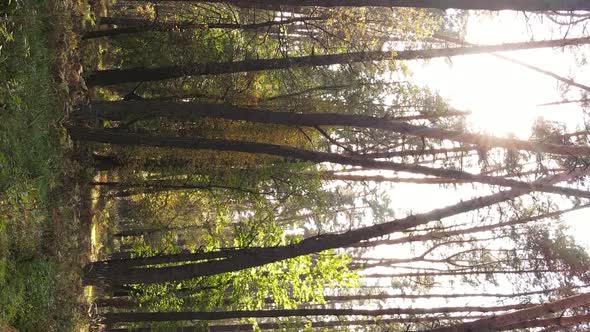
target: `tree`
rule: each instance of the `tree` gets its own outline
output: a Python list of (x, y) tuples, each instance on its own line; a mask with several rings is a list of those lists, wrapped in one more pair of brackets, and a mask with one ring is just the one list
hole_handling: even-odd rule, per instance
[(428, 332), (455, 332), (478, 331), (495, 331), (503, 327), (512, 325), (517, 326), (521, 323), (546, 315), (581, 306), (590, 304), (590, 293), (583, 293), (573, 296), (552, 302), (547, 303), (505, 314), (500, 314), (494, 317), (486, 318), (472, 322), (446, 327), (444, 327), (428, 330)]
[(514, 305), (508, 305), (491, 307), (477, 306), (449, 307), (429, 308), (397, 308), (370, 310), (362, 309), (298, 309), (284, 310), (228, 311), (224, 312), (220, 311), (216, 312), (143, 312), (109, 313), (105, 315), (105, 323), (110, 324), (124, 322), (144, 322), (202, 320), (221, 320), (225, 319), (271, 317), (334, 316), (369, 316), (430, 314), (460, 312), (491, 312), (504, 311), (531, 307), (534, 305), (526, 304), (518, 304)]
[(426, 138), (449, 140), (481, 147), (501, 147), (511, 149), (519, 149), (534, 152), (543, 152), (562, 155), (584, 156), (590, 154), (590, 147), (582, 146), (563, 145), (506, 138), (502, 138), (486, 135), (413, 125), (408, 123), (366, 115), (342, 113), (300, 113), (263, 110), (219, 104), (174, 102), (144, 101), (140, 102), (118, 101), (116, 102), (100, 102), (92, 104), (90, 111), (79, 111), (76, 116), (80, 119), (96, 117), (113, 121), (133, 122), (155, 118), (184, 119), (197, 119), (202, 117), (249, 121), (270, 124), (317, 127), (324, 126), (345, 126), (385, 130), (405, 135), (409, 135)]
[(162, 31), (166, 32), (193, 29), (230, 29), (255, 30), (288, 24), (311, 21), (324, 20), (326, 17), (299, 17), (277, 21), (273, 20), (271, 21), (247, 24), (235, 23), (207, 23), (166, 21), (166, 22), (151, 21), (146, 19), (123, 18), (113, 17), (101, 17), (98, 24), (104, 24), (117, 25), (117, 28), (88, 31), (82, 34), (82, 39), (89, 39), (105, 37), (112, 37), (125, 34), (153, 31)]
[(278, 1), (272, 0), (204, 0), (207, 2), (221, 2), (238, 3), (242, 6), (246, 5), (253, 6), (263, 5), (280, 6), (322, 6), (326, 7), (343, 6), (356, 6), (405, 7), (433, 8), (444, 9), (483, 10), (511, 10), (534, 11), (559, 11), (590, 10), (590, 5), (584, 0), (549, 1), (533, 0), (497, 0), (493, 1), (477, 0), (445, 0), (441, 1), (431, 0), (361, 0), (357, 1), (353, 0), (282, 0)]
[(550, 47), (561, 47), (569, 45), (577, 45), (587, 43), (590, 38), (582, 38), (564, 39), (482, 46), (449, 48), (426, 50), (380, 51), (374, 51), (320, 55), (312, 55), (297, 57), (268, 59), (248, 60), (225, 62), (196, 63), (188, 65), (181, 65), (153, 68), (140, 67), (125, 69), (114, 69), (95, 71), (87, 76), (86, 81), (87, 86), (101, 86), (131, 82), (143, 82), (168, 79), (189, 76), (226, 74), (230, 73), (247, 72), (293, 68), (309, 66), (323, 66), (361, 62), (368, 62), (390, 60), (399, 60), (428, 59), (432, 58), (505, 51)]
[[(286, 259), (337, 248), (350, 246), (358, 242), (420, 225), (429, 222), (506, 201), (527, 193), (527, 190), (514, 189), (487, 196), (465, 201), (426, 213), (414, 215), (382, 224), (361, 228), (340, 234), (326, 234), (308, 238), (295, 244), (267, 248), (238, 250), (228, 259), (158, 268), (136, 268), (132, 269), (115, 265), (112, 269), (108, 262), (88, 265), (85, 269), (85, 284), (105, 284), (118, 285), (130, 283), (153, 283), (184, 280), (234, 271), (255, 267)], [(539, 180), (540, 183), (550, 183), (559, 182), (580, 175), (580, 170), (554, 177)]]
[(462, 171), (447, 169), (437, 169), (424, 166), (375, 160), (354, 156), (349, 156), (294, 148), (287, 146), (259, 143), (198, 138), (164, 137), (108, 131), (90, 130), (78, 128), (70, 128), (70, 135), (74, 138), (80, 140), (126, 145), (137, 145), (194, 149), (242, 152), (271, 155), (294, 159), (299, 159), (316, 163), (327, 162), (345, 165), (361, 166), (367, 169), (385, 169), (454, 179), (471, 181), (493, 185), (547, 192), (583, 197), (590, 197), (590, 193), (580, 190), (568, 188), (551, 186), (538, 183), (532, 184), (515, 180), (484, 175), (474, 174)]

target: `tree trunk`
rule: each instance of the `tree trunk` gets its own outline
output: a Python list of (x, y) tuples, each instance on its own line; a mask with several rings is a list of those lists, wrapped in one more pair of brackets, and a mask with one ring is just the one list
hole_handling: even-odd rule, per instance
[(153, 21), (146, 19), (106, 17), (101, 17), (98, 24), (107, 24), (121, 26), (116, 28), (91, 31), (88, 31), (82, 34), (82, 39), (90, 39), (104, 37), (112, 37), (125, 34), (153, 31), (165, 31), (163, 32), (193, 29), (229, 29), (256, 30), (270, 27), (278, 25), (290, 24), (300, 22), (325, 20), (325, 17), (298, 17), (277, 21), (271, 21), (256, 23), (245, 24), (235, 23), (207, 23), (185, 22), (163, 22)]
[(201, 0), (205, 2), (217, 3), (222, 2), (227, 3), (238, 4), (242, 7), (247, 5), (254, 6), (263, 6), (267, 5), (278, 6), (302, 6), (335, 7), (341, 6), (360, 7), (370, 6), (381, 7), (403, 7), (434, 8), (443, 10), (450, 9), (477, 10), (507, 10), (530, 11), (586, 11), (590, 10), (590, 2), (583, 0), (561, 0), (557, 1), (537, 0)]
[(483, 332), (492, 331), (496, 331), (503, 327), (508, 327), (513, 324), (519, 324), (546, 315), (560, 312), (567, 309), (590, 304), (590, 293), (584, 293), (560, 300), (535, 306), (534, 307), (525, 309), (510, 313), (495, 315), (494, 317), (488, 318), (453, 326), (432, 329), (424, 332), (458, 332), (479, 331)]
[[(535, 295), (546, 294), (566, 289), (571, 289), (571, 287), (564, 287), (560, 288), (555, 288), (551, 289), (525, 292), (515, 293), (457, 293), (439, 294), (435, 293), (425, 294), (386, 294), (388, 293), (375, 294), (338, 295), (336, 296), (326, 295), (324, 296), (324, 300), (334, 302), (344, 302), (355, 301), (376, 300), (403, 299), (426, 299), (439, 298), (450, 299), (470, 297), (514, 298)], [(586, 287), (587, 285), (576, 287), (579, 288)]]
[[(371, 319), (349, 320), (325, 321), (317, 321), (311, 322), (311, 328), (317, 328), (344, 327), (393, 324), (398, 323), (415, 323), (426, 322), (455, 321), (463, 319), (480, 319), (486, 317), (481, 315), (459, 315), (451, 317), (426, 317), (404, 318)], [(209, 325), (207, 332), (236, 332), (255, 331), (253, 324), (229, 324), (227, 325)], [(306, 322), (298, 324), (296, 323), (275, 323), (269, 322), (267, 323), (257, 323), (256, 325), (259, 330), (270, 330), (281, 331), (287, 326), (295, 328), (297, 327), (302, 328), (308, 327)], [(151, 328), (123, 328), (106, 330), (108, 332), (152, 332)], [(180, 327), (172, 331), (179, 332), (203, 332), (202, 328), (190, 326)]]
[[(92, 263), (85, 267), (83, 279), (85, 284), (95, 284), (118, 285), (133, 283), (154, 283), (185, 280), (203, 276), (208, 276), (251, 268), (282, 260), (332, 249), (348, 247), (362, 241), (425, 224), (432, 221), (475, 210), (509, 200), (528, 193), (528, 190), (514, 189), (486, 196), (463, 201), (459, 203), (425, 213), (414, 215), (384, 223), (365, 227), (339, 234), (325, 234), (305, 239), (295, 244), (258, 249), (252, 252), (248, 251), (244, 254), (237, 253), (230, 258), (214, 261), (159, 268), (106, 269), (104, 265), (99, 265), (96, 269)], [(556, 183), (586, 174), (586, 170), (575, 170), (554, 176), (540, 179), (535, 183)]]
[[(556, 74), (552, 72), (529, 64), (500, 54), (491, 54), (495, 57), (506, 61), (515, 64), (522, 66), (536, 72), (553, 78), (569, 85), (574, 86), (586, 91), (590, 91), (590, 87), (586, 85), (581, 84), (573, 80)], [(459, 45), (475, 46), (475, 45), (447, 35), (434, 33), (434, 38), (438, 39)]]
[(323, 174), (321, 176), (323, 180), (342, 181), (354, 181), (377, 182), (405, 183), (420, 184), (454, 184), (463, 183), (466, 181), (461, 181), (457, 180), (440, 178), (410, 178), (392, 177), (388, 177), (377, 175), (364, 175), (342, 174)]
[(553, 218), (561, 215), (565, 213), (587, 208), (590, 207), (590, 203), (576, 207), (530, 217), (517, 219), (505, 222), (497, 223), (483, 226), (479, 226), (463, 229), (448, 231), (438, 231), (425, 234), (408, 236), (396, 239), (374, 240), (357, 243), (352, 246), (356, 247), (372, 247), (380, 245), (393, 245), (412, 242), (436, 240), (453, 236), (471, 234), (493, 230), (499, 228), (517, 225), (539, 220)]
[(216, 139), (157, 136), (101, 130), (94, 130), (74, 127), (69, 130), (73, 139), (87, 141), (126, 145), (135, 145), (192, 149), (199, 149), (264, 154), (319, 163), (326, 162), (344, 165), (359, 166), (368, 169), (380, 169), (419, 174), (475, 182), (497, 186), (509, 187), (565, 195), (590, 198), (590, 192), (564, 187), (558, 187), (537, 183), (528, 183), (516, 180), (484, 175), (449, 169), (440, 169), (417, 165), (376, 160), (353, 156), (349, 156), (332, 153), (313, 151), (295, 148), (288, 146), (240, 141), (233, 141)]
[(540, 319), (525, 321), (501, 327), (499, 330), (504, 331), (512, 331), (518, 329), (525, 329), (531, 328), (553, 326), (561, 330), (561, 328), (566, 328), (569, 326), (590, 322), (590, 314), (586, 314), (584, 315), (578, 315), (566, 317), (562, 316), (554, 318)]
[(476, 271), (453, 270), (437, 272), (420, 272), (398, 273), (379, 273), (360, 275), (361, 278), (399, 278), (422, 277), (452, 276), (484, 275), (511, 274), (520, 274), (545, 273), (556, 273), (571, 272), (567, 269), (534, 269), (530, 270), (492, 270), (488, 271), (482, 270), (483, 271), (475, 270)]
[(590, 38), (582, 38), (550, 40), (531, 42), (511, 43), (496, 45), (451, 48), (427, 50), (375, 51), (320, 55), (315, 55), (287, 58), (264, 59), (227, 62), (196, 63), (188, 65), (177, 65), (152, 68), (140, 67), (125, 69), (113, 69), (96, 71), (87, 76), (86, 82), (87, 86), (102, 86), (122, 83), (154, 81), (188, 76), (211, 75), (281, 69), (293, 68), (309, 66), (320, 66), (389, 60), (402, 60), (425, 59), (463, 55), (551, 47), (561, 47), (569, 45), (587, 44)]
[(317, 316), (368, 316), (401, 315), (438, 314), (460, 312), (495, 312), (526, 308), (535, 306), (530, 304), (515, 304), (517, 305), (494, 306), (489, 307), (477, 306), (444, 307), (432, 308), (397, 308), (372, 310), (358, 309), (288, 309), (266, 310), (221, 311), (213, 312), (194, 311), (190, 312), (136, 312), (114, 313), (106, 313), (104, 323), (110, 324), (126, 322), (150, 322), (173, 321), (202, 320), (216, 320), (250, 318), (263, 318)]
[(590, 146), (572, 146), (497, 137), (429, 127), (365, 115), (341, 113), (302, 113), (271, 111), (223, 104), (149, 101), (117, 101), (115, 102), (93, 102), (89, 110), (79, 111), (74, 115), (74, 119), (82, 120), (98, 117), (105, 120), (132, 122), (160, 117), (175, 119), (198, 119), (203, 117), (245, 121), (270, 124), (316, 127), (323, 126), (339, 126), (378, 129), (412, 136), (453, 141), (483, 147), (498, 147), (536, 152), (542, 152), (567, 156), (590, 156)]

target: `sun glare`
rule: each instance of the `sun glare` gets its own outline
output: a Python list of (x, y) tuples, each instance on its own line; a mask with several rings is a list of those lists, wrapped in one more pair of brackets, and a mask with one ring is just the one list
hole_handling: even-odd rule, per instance
[[(561, 99), (556, 80), (509, 61), (490, 54), (483, 54), (433, 60), (424, 65), (419, 65), (414, 68), (415, 78), (447, 98), (453, 108), (470, 111), (468, 121), (474, 130), (502, 136), (511, 135), (524, 139), (530, 136), (532, 126), (536, 118), (541, 116), (548, 119), (563, 120), (558, 113), (548, 113), (547, 109), (539, 108), (537, 104)], [(466, 41), (475, 44), (495, 44), (530, 40), (530, 34), (524, 21), (512, 12), (503, 12), (494, 16), (473, 18), (468, 23)], [(571, 60), (559, 50), (543, 49), (501, 53), (505, 57), (568, 76), (568, 70), (574, 66)], [(535, 40), (556, 38), (550, 31), (535, 31)]]

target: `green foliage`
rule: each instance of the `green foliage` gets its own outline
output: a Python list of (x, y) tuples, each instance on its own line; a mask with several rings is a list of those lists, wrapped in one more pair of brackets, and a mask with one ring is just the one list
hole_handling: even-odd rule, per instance
[[(325, 252), (320, 255), (298, 257), (255, 268), (177, 283), (137, 286), (135, 294), (140, 305), (148, 310), (175, 310), (258, 309), (262, 308), (270, 301), (281, 308), (294, 308), (302, 302), (323, 303), (323, 287), (352, 287), (357, 285), (358, 275), (348, 270), (350, 257), (332, 252)], [(226, 229), (231, 220), (228, 216), (229, 210), (221, 210), (216, 221), (210, 224), (206, 244), (201, 247), (205, 250), (212, 250), (222, 247), (233, 247), (238, 248), (283, 245), (299, 241), (302, 237), (296, 237), (286, 234), (281, 226), (275, 222), (262, 200), (253, 200), (259, 204), (252, 215), (234, 228), (234, 236), (228, 237)], [(143, 247), (143, 254), (149, 255), (154, 253)]]
[(54, 72), (52, 51), (49, 46), (51, 26), (44, 16), (52, 12), (44, 1), (25, 0), (4, 2), (0, 5), (0, 326), (8, 325), (16, 327), (20, 331), (67, 331), (72, 329), (77, 309), (69, 295), (64, 292), (59, 268), (55, 259), (49, 255), (48, 241), (51, 231), (51, 218), (49, 212), (60, 198), (55, 192), (61, 179), (63, 131), (59, 127), (64, 107), (52, 76)]

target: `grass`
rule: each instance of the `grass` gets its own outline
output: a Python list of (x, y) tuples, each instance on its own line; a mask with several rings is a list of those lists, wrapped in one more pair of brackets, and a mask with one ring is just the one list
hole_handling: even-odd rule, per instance
[(85, 171), (68, 157), (74, 152), (62, 125), (71, 101), (71, 91), (66, 81), (58, 78), (68, 76), (70, 68), (65, 68), (67, 52), (64, 48), (63, 37), (70, 21), (64, 11), (63, 2), (50, 3), (44, 0), (12, 0), (7, 6), (5, 1), (0, 6), (0, 328), (13, 327), (21, 331), (72, 331), (83, 323), (80, 305), (81, 286), (79, 280), (79, 270), (86, 257), (85, 229), (80, 217), (80, 208), (84, 193), (71, 178)]

